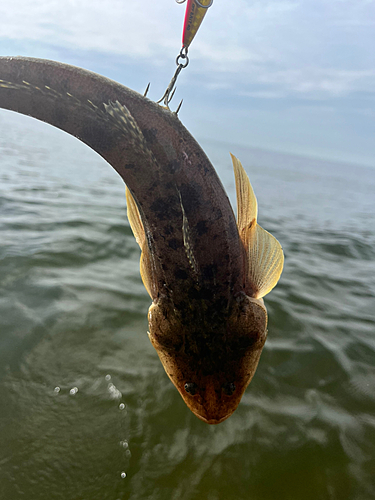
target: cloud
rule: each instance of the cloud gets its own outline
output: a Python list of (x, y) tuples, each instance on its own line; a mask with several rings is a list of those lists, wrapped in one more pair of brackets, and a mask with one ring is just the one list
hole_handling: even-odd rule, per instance
[[(239, 0), (229, 3), (216, 0), (207, 13), (200, 30), (190, 49), (191, 63), (186, 81), (199, 80), (209, 89), (230, 89), (237, 93), (273, 98), (284, 95), (316, 99), (347, 95), (353, 92), (375, 92), (375, 75), (373, 71), (375, 2), (367, 0), (281, 0)], [(3, 39), (36, 41), (73, 50), (92, 51), (102, 55), (110, 54), (139, 65), (150, 65), (156, 68), (164, 67), (174, 60), (179, 51), (185, 6), (178, 5), (172, 0), (113, 0), (109, 2), (82, 0), (3, 0), (0, 5), (0, 29)]]
[[(176, 21), (178, 16), (176, 10), (173, 16), (172, 8), (176, 6), (165, 0), (159, 2), (126, 0), (112, 0), (111, 2), (66, 0), (62, 1), (54, 0), (46, 2), (42, 0), (16, 0), (0, 2), (1, 36), (13, 39), (23, 39), (43, 41), (50, 44), (61, 45), (68, 48), (77, 47), (84, 50), (95, 50), (103, 53), (108, 52), (120, 54), (130, 57), (153, 58), (162, 47), (172, 47), (173, 41), (173, 29), (178, 30)], [(163, 15), (167, 8), (168, 16)]]
[(328, 95), (334, 97), (340, 97), (347, 94), (353, 90), (369, 92), (373, 90), (375, 81), (375, 70), (365, 70), (361, 71), (355, 70), (344, 70), (332, 68), (328, 68), (310, 67), (306, 66), (298, 70), (290, 69), (282, 71), (277, 71), (271, 74), (267, 73), (259, 78), (260, 83), (276, 85), (283, 88), (290, 93), (308, 95), (312, 98), (321, 98)]
[[(374, 153), (375, 73), (373, 61), (375, 50), (374, 28), (375, 0), (237, 0), (233, 3), (215, 0), (189, 50), (190, 64), (179, 78), (176, 98), (185, 100), (180, 116), (191, 131), (199, 137), (221, 138), (255, 146), (373, 163)], [(104, 74), (140, 91), (152, 80), (150, 98), (159, 98), (173, 74), (175, 59), (181, 47), (181, 35), (185, 6), (170, 0), (0, 0), (0, 45), (3, 51), (55, 59), (85, 67)]]

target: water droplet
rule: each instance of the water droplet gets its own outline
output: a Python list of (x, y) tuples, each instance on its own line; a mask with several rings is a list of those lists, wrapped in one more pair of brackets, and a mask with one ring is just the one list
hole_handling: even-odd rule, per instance
[(113, 383), (109, 383), (108, 386), (108, 390), (110, 394), (111, 398), (116, 399), (120, 399), (122, 398), (122, 394), (116, 387)]
[(78, 392), (78, 388), (77, 387), (73, 387), (70, 391), (70, 395), (74, 395)]
[(123, 448), (128, 448), (129, 446), (128, 442), (125, 440), (123, 441), (121, 441), (120, 444)]
[(123, 410), (127, 407), (126, 406), (124, 403), (120, 403), (119, 405), (119, 409), (122, 410)]
[(124, 472), (121, 472), (121, 478), (124, 478), (122, 479), (126, 478), (127, 474), (126, 476), (126, 472), (122, 471)]
[(131, 456), (131, 452), (128, 448), (125, 453), (126, 457), (130, 458)]
[(112, 375), (108, 374), (105, 376), (105, 380), (107, 381), (111, 380), (111, 376)]
[(61, 389), (59, 389), (61, 388), (57, 386), (54, 388), (54, 392), (59, 393)]

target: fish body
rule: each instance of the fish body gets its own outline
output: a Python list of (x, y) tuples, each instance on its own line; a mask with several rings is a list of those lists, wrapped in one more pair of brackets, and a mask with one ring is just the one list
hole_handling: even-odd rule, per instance
[[(244, 258), (244, 274), (238, 278), (242, 283), (242, 291), (233, 293), (229, 304), (220, 304), (214, 299), (215, 289), (203, 287), (197, 261), (194, 257), (194, 247), (184, 233), (185, 256), (191, 267), (190, 277), (184, 277), (187, 295), (182, 302), (174, 302), (173, 297), (161, 296), (149, 308), (149, 336), (168, 375), (193, 413), (208, 424), (217, 424), (229, 417), (237, 407), (246, 388), (255, 373), (267, 335), (267, 312), (262, 298), (275, 286), (282, 272), (284, 258), (281, 246), (275, 238), (257, 224), (257, 202), (249, 180), (239, 160), (232, 155), (237, 190), (237, 227)], [(150, 293), (153, 278), (149, 247), (144, 244), (145, 239), (142, 221), (131, 193), (127, 191), (128, 217), (135, 236), (141, 248), (141, 275), (146, 288)], [(182, 219), (180, 223), (184, 229), (184, 210), (182, 205)]]
[(281, 273), (283, 257), (279, 242), (257, 224), (257, 206), (255, 197), (247, 177), (239, 161), (233, 156), (238, 202), (237, 221), (221, 183), (203, 151), (174, 114), (124, 86), (88, 71), (54, 62), (27, 58), (0, 58), (0, 107), (29, 115), (59, 128), (80, 139), (108, 161), (125, 181), (129, 221), (141, 250), (141, 276), (152, 302), (149, 312), (149, 336), (167, 373), (188, 406), (199, 418), (208, 423), (219, 423), (233, 413), (256, 369), (267, 334), (267, 314), (262, 298), (276, 283)]

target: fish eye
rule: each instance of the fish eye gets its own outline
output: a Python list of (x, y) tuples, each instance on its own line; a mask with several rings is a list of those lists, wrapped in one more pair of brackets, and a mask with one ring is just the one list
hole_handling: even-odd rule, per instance
[(193, 396), (196, 394), (197, 390), (197, 386), (196, 384), (191, 382), (192, 383), (185, 383), (184, 388), (186, 392)]
[(227, 383), (223, 385), (223, 388), (222, 388), (225, 395), (230, 396), (235, 392), (236, 388), (235, 384), (231, 382), (232, 383)]

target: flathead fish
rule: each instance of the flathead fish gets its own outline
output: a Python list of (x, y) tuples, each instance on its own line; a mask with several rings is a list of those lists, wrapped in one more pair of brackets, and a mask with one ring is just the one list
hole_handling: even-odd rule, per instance
[(175, 114), (126, 87), (93, 73), (56, 62), (24, 58), (0, 58), (0, 107), (28, 115), (60, 128), (84, 142), (104, 158), (120, 175), (126, 183), (128, 219), (141, 250), (141, 277), (152, 302), (148, 315), (150, 340), (157, 352), (167, 374), (192, 412), (200, 419), (210, 424), (220, 423), (233, 413), (255, 372), (267, 335), (267, 314), (263, 298), (277, 283), (283, 268), (283, 252), (277, 240), (257, 224), (257, 202), (247, 176), (239, 160), (232, 155), (237, 191), (237, 221), (217, 174), (199, 145), (183, 126)]

